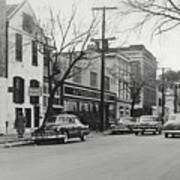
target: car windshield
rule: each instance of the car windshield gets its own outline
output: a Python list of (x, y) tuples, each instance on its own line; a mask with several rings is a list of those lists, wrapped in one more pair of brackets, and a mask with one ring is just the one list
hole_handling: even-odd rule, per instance
[(141, 116), (140, 118), (140, 122), (144, 122), (153, 121), (158, 121), (157, 118), (158, 117), (152, 116)]
[(75, 120), (75, 124), (78, 125), (82, 125), (82, 124), (78, 118), (73, 119)]
[(168, 119), (170, 120), (177, 121), (175, 120), (180, 120), (180, 115), (174, 114), (171, 115), (170, 114)]
[(68, 122), (67, 118), (65, 117), (58, 116), (55, 116), (48, 118), (47, 124), (52, 124), (50, 125), (54, 124), (55, 125), (56, 124), (61, 125), (69, 123)]

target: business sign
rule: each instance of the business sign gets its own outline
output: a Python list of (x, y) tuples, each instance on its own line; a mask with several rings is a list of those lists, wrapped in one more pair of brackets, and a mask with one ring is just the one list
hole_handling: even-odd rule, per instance
[(40, 87), (29, 87), (29, 96), (42, 96), (42, 88)]

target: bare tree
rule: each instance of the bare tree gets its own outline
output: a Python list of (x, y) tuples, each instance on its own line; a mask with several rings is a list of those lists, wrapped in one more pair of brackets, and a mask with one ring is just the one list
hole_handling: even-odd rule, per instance
[[(120, 3), (122, 7), (120, 11), (121, 15), (129, 17), (134, 17), (134, 22), (130, 29), (132, 30), (137, 29), (142, 30), (145, 25), (149, 25), (152, 29), (151, 36), (162, 34), (162, 33), (170, 31), (175, 28), (179, 27), (180, 23), (180, 6), (179, 1), (173, 0), (121, 0)], [(136, 16), (136, 21), (135, 19)]]
[[(90, 65), (90, 61), (93, 58), (87, 58), (88, 54), (91, 53), (87, 50), (87, 46), (91, 37), (95, 34), (95, 28), (96, 20), (92, 18), (92, 20), (87, 28), (77, 27), (75, 21), (76, 9), (72, 9), (72, 14), (69, 19), (65, 21), (65, 22), (61, 20), (60, 14), (59, 12), (56, 16), (50, 8), (50, 19), (41, 29), (42, 41), (37, 40), (43, 47), (43, 51), (41, 47), (40, 49), (41, 53), (45, 56), (48, 70), (47, 77), (49, 91), (48, 104), (43, 123), (42, 128), (46, 122), (48, 117), (53, 114), (53, 107), (55, 95), (59, 88), (61, 89), (61, 97), (63, 92), (63, 87), (65, 80), (66, 80), (72, 77), (77, 73), (80, 72), (74, 71), (74, 67), (79, 66), (81, 67), (81, 70), (87, 69)], [(63, 106), (63, 99), (61, 99), (61, 103)]]

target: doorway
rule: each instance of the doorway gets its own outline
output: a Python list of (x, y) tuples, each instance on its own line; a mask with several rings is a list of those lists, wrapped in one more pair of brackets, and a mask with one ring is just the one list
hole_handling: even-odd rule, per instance
[(40, 110), (39, 106), (34, 106), (34, 127), (39, 127), (39, 126), (40, 122), (39, 124), (40, 114)]
[(26, 122), (26, 126), (27, 128), (31, 128), (32, 125), (31, 120), (31, 108), (25, 108), (25, 112)]

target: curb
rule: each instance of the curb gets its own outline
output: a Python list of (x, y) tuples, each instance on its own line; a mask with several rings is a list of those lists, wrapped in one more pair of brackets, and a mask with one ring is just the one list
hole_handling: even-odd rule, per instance
[(34, 141), (30, 140), (25, 140), (27, 141), (22, 141), (12, 142), (8, 142), (4, 144), (4, 148), (17, 147), (21, 146), (30, 145), (34, 144)]

